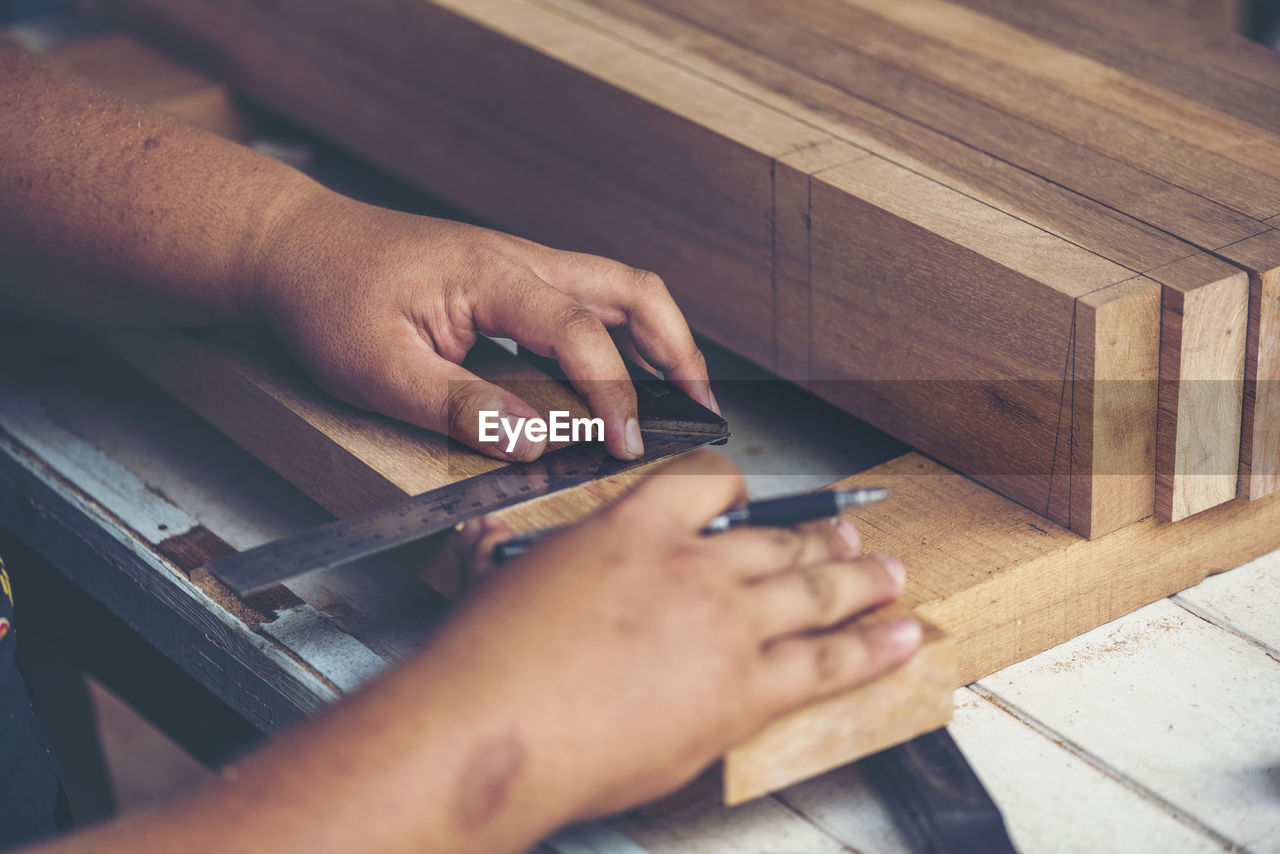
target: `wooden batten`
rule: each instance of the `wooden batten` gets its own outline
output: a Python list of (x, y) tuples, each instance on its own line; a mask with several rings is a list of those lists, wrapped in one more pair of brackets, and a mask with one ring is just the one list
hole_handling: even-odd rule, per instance
[(1163, 286), (1161, 330), (1159, 408), (1156, 454), (1156, 512), (1165, 520), (1176, 521), (1235, 497), (1239, 478), (1240, 434), (1248, 324), (1249, 284), (1247, 274), (1208, 256), (1196, 256), (1150, 273)]

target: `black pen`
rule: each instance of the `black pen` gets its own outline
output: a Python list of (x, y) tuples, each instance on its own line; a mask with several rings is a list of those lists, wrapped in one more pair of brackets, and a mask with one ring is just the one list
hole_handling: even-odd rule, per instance
[[(719, 533), (739, 526), (768, 527), (787, 527), (802, 523), (837, 516), (844, 508), (869, 506), (885, 500), (892, 494), (888, 488), (872, 487), (849, 490), (827, 490), (803, 493), (750, 502), (743, 507), (728, 511), (714, 518), (701, 530), (704, 535)], [(564, 526), (532, 530), (518, 534), (496, 546), (492, 558), (495, 563), (502, 563), (520, 556), (542, 539), (563, 531)]]

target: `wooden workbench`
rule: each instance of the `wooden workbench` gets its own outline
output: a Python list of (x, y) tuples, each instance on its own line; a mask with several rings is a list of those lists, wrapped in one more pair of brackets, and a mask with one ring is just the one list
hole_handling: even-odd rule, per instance
[[(441, 603), (414, 575), (390, 564), (324, 574), (292, 586), (301, 599), (255, 629), (190, 582), (161, 544), (201, 528), (240, 549), (321, 521), (324, 512), (181, 407), (118, 365), (68, 341), (34, 343), (9, 339), (0, 353), (0, 522), (53, 559), (72, 581), (113, 612), (255, 728), (270, 734), (298, 721), (418, 647), (441, 617)], [(958, 691), (953, 733), (1002, 808), (1020, 851), (1280, 851), (1280, 812), (1273, 781), (1280, 755), (1280, 561), (1279, 553), (1215, 578)], [(695, 796), (663, 812), (571, 829), (545, 845), (562, 854), (905, 851), (881, 806), (852, 766), (732, 810), (718, 806), (714, 793)], [(722, 383), (720, 396), (738, 437), (727, 449), (746, 468), (757, 491), (781, 491), (837, 479), (896, 451), (848, 416), (803, 398), (783, 383)], [(801, 438), (777, 413), (801, 405), (814, 431)], [(721, 375), (749, 370), (722, 356), (713, 360)], [(859, 454), (849, 435), (867, 435), (867, 452)]]

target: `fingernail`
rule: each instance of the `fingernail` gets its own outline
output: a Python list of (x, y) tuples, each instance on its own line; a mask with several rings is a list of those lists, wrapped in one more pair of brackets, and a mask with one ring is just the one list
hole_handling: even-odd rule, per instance
[(892, 620), (885, 628), (885, 633), (890, 643), (899, 648), (912, 648), (918, 646), (922, 638), (922, 629), (918, 622), (913, 619), (904, 617)]
[(882, 554), (878, 554), (874, 556), (882, 565), (898, 587), (901, 588), (905, 581), (906, 572), (904, 563), (898, 558)]
[(638, 458), (642, 456), (644, 452), (644, 446), (641, 432), (637, 418), (633, 416), (626, 421), (625, 435), (626, 451), (634, 458)]
[(833, 524), (834, 528), (845, 542), (851, 554), (857, 554), (860, 548), (860, 536), (855, 526), (847, 520), (843, 519), (834, 519)]
[(709, 408), (713, 410), (718, 416), (723, 414), (713, 391), (708, 387), (707, 391), (709, 402)]
[(475, 547), (482, 537), (484, 529), (483, 518), (469, 519), (455, 528), (460, 546), (467, 551)]

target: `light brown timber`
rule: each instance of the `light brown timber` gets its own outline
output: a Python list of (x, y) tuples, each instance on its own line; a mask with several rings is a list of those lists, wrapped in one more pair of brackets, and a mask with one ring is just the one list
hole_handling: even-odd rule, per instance
[[(1163, 284), (1160, 357), (1159, 426), (1157, 437), (1156, 512), (1165, 520), (1176, 521), (1236, 496), (1239, 479), (1240, 439), (1248, 321), (1249, 282), (1246, 274), (1223, 262), (1197, 255), (1150, 273)], [(1206, 272), (1217, 281), (1205, 286)]]

